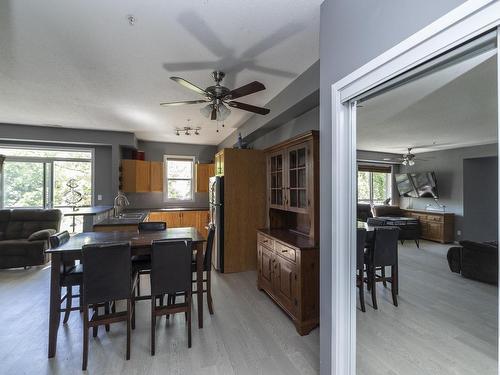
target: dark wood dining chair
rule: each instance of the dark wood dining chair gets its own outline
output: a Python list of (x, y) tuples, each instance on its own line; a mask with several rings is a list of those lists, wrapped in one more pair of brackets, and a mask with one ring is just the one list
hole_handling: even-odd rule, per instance
[[(60, 272), (60, 289), (65, 288), (66, 292), (61, 299), (61, 304), (65, 302), (65, 307), (61, 308), (59, 312), (64, 313), (63, 324), (68, 322), (71, 311), (75, 311), (78, 310), (83, 311), (83, 305), (81, 297), (81, 293), (83, 278), (83, 264), (76, 264), (74, 260), (68, 261), (63, 260)], [(56, 248), (69, 241), (70, 235), (68, 231), (62, 231), (49, 237), (49, 243), (51, 248)], [(73, 307), (73, 298), (79, 298), (79, 306)], [(79, 286), (79, 294), (73, 294), (73, 287)]]
[[(151, 268), (151, 255), (136, 255), (132, 257), (132, 265), (133, 271), (137, 276), (137, 283), (136, 287), (137, 291), (137, 296), (140, 297), (140, 279), (141, 275), (149, 275)], [(166, 222), (142, 222), (138, 224), (138, 229), (140, 233), (158, 231), (163, 231), (167, 229)], [(149, 299), (149, 296), (145, 296), (144, 300), (145, 299)]]
[[(391, 291), (394, 306), (398, 306), (397, 296), (398, 292), (398, 248), (399, 228), (376, 228), (374, 234), (373, 246), (365, 256), (365, 262), (367, 266), (368, 283), (368, 287), (371, 291), (373, 307), (377, 310), (378, 306), (377, 304), (376, 287), (377, 283), (382, 282), (385, 286), (387, 282), (391, 283)], [(391, 267), (391, 276), (388, 278), (385, 274), (385, 267)], [(376, 273), (380, 270), (380, 274)]]
[[(192, 298), (191, 268), (192, 254), (192, 243), (191, 239), (179, 239), (177, 240), (169, 240), (153, 241), (151, 253), (151, 272), (150, 276), (151, 282), (151, 355), (155, 355), (155, 339), (156, 317), (164, 315), (172, 315), (176, 313), (184, 312), (186, 317), (188, 332), (188, 348), (191, 348), (191, 320)], [(157, 296), (168, 295), (173, 295), (182, 292), (186, 297), (184, 302), (165, 305), (161, 302), (159, 306), (156, 305)]]
[[(82, 369), (86, 371), (88, 358), (88, 339), (89, 328), (93, 327), (93, 336), (97, 337), (97, 327), (104, 324), (109, 331), (109, 324), (125, 321), (127, 325), (126, 359), (130, 360), (130, 340), (132, 307), (131, 300), (133, 292), (132, 284), (131, 251), (130, 243), (124, 242), (122, 243), (107, 243), (88, 245), (83, 246), (82, 250), (84, 271), (83, 276), (83, 298), (84, 302), (83, 337), (83, 358)], [(109, 303), (117, 300), (127, 300), (127, 311), (109, 313)], [(99, 315), (99, 306), (105, 306), (105, 314)], [(93, 316), (89, 320), (89, 309), (92, 305), (94, 312)]]
[[(206, 278), (203, 279), (205, 286), (202, 292), (207, 294), (207, 303), (210, 315), (214, 315), (213, 304), (213, 300), (211, 290), (211, 280), (212, 258), (213, 246), (215, 234), (215, 226), (212, 224), (210, 224), (208, 230), (207, 241), (206, 243), (203, 261), (203, 271), (205, 272)], [(196, 256), (193, 255), (192, 266), (192, 272), (193, 276), (192, 283), (197, 283), (197, 267)], [(174, 304), (176, 300), (176, 297), (182, 295), (182, 293), (175, 295), (169, 295), (168, 304)], [(199, 292), (196, 290), (191, 293), (196, 294)]]
[(361, 311), (364, 312), (366, 311), (365, 307), (364, 292), (364, 285), (365, 277), (364, 279), (365, 269), (365, 263), (364, 254), (366, 238), (366, 229), (362, 228), (358, 228), (357, 231), (356, 253), (357, 267), (356, 265), (357, 272), (356, 279), (357, 283), (356, 283), (359, 290), (359, 294)]

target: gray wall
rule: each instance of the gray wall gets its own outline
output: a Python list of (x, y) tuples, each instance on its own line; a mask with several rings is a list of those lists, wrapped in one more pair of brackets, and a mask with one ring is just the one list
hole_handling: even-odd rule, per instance
[[(66, 147), (86, 147), (95, 149), (94, 182), (95, 180), (94, 204), (112, 204), (118, 188), (120, 153), (120, 146), (135, 147), (137, 142), (133, 133), (90, 130), (50, 127), (34, 126), (11, 124), (0, 124), (0, 143), (7, 144), (23, 143), (24, 144)], [(102, 201), (97, 200), (97, 195), (102, 195)]]
[(267, 133), (289, 122), (315, 107), (319, 105), (319, 73), (320, 71), (319, 60), (306, 70), (270, 101), (264, 106), (270, 109), (270, 113), (264, 116), (260, 115), (253, 115), (234, 132), (225, 139), (218, 145), (219, 149), (233, 147), (237, 141), (238, 135), (240, 132), (244, 140), (250, 143)]
[[(208, 163), (214, 161), (214, 156), (217, 151), (217, 146), (185, 144), (142, 141), (138, 141), (138, 149), (145, 151), (145, 160), (159, 161), (163, 160), (164, 155), (194, 156), (196, 160), (202, 163)], [(157, 193), (128, 193), (126, 194), (131, 204), (129, 208), (159, 208), (177, 206), (179, 204), (163, 203), (163, 193)], [(193, 207), (208, 208), (208, 193), (195, 193), (194, 202), (187, 202), (181, 205), (184, 207)]]
[(400, 42), (464, 2), (464, 0), (444, 0), (424, 3), (412, 0), (367, 0), (363, 1), (341, 0), (325, 0), (321, 6), (320, 29), (320, 138), (326, 141), (320, 143), (320, 182), (321, 210), (320, 214), (321, 230), (320, 246), (321, 256), (321, 289), (320, 293), (321, 307), (321, 331), (320, 335), (321, 345), (321, 374), (331, 374), (330, 364), (332, 349), (330, 335), (332, 318), (331, 313), (332, 294), (331, 287), (331, 226), (331, 187), (331, 138), (332, 134), (331, 103), (331, 85), (377, 56)]
[(267, 133), (250, 143), (250, 147), (256, 149), (264, 149), (286, 140), (295, 136), (306, 132), (310, 130), (319, 130), (319, 107), (315, 107), (296, 118)]
[(464, 182), (463, 201), (464, 205), (463, 238), (468, 240), (479, 241), (487, 241), (498, 240), (498, 157), (487, 157), (483, 158), (464, 159), (463, 164), (463, 176)]
[[(491, 144), (489, 145), (479, 146), (432, 152), (418, 154), (417, 157), (423, 159), (416, 162), (415, 166), (411, 167), (400, 166), (400, 173), (421, 172), (434, 171), (437, 179), (439, 198), (438, 202), (446, 207), (446, 212), (451, 212), (455, 214), (455, 236), (456, 240), (467, 239), (462, 235), (458, 235), (457, 231), (464, 233), (464, 172), (463, 167), (465, 159), (497, 155), (497, 144)], [(437, 206), (432, 198), (401, 198), (400, 202), (400, 206), (404, 208), (425, 209), (427, 205)]]

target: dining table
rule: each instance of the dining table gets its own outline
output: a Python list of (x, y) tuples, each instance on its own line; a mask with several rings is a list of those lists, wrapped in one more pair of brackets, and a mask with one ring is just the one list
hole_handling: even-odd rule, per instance
[[(49, 320), (48, 357), (51, 358), (55, 356), (57, 344), (57, 335), (60, 322), (61, 287), (60, 283), (61, 271), (62, 264), (72, 261), (83, 260), (82, 249), (83, 245), (114, 242), (131, 242), (131, 255), (150, 255), (152, 242), (158, 240), (170, 240), (190, 238), (192, 241), (192, 250), (196, 254), (197, 274), (197, 291), (203, 291), (203, 245), (206, 239), (195, 227), (184, 227), (182, 228), (169, 228), (163, 231), (150, 231), (146, 232), (132, 231), (86, 232), (79, 233), (73, 236), (65, 243), (58, 247), (48, 249), (45, 253), (50, 254), (51, 258), (50, 297)], [(198, 319), (198, 324), (199, 328), (203, 328), (203, 292), (197, 293)]]

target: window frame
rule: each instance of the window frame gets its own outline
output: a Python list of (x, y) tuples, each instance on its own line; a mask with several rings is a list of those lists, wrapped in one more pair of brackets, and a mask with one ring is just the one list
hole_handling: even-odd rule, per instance
[[(23, 149), (31, 150), (35, 149), (44, 150), (76, 152), (83, 152), (90, 153), (90, 158), (69, 158), (25, 156), (11, 156), (5, 155), (5, 162), (23, 162), (42, 163), (44, 171), (43, 209), (54, 208), (63, 209), (73, 207), (71, 206), (54, 206), (53, 198), (54, 194), (54, 162), (60, 161), (79, 162), (87, 162), (91, 163), (91, 200), (90, 205), (80, 206), (78, 207), (90, 207), (94, 205), (95, 181), (95, 148), (80, 148), (37, 145), (0, 144), (0, 148)], [(0, 208), (6, 208), (4, 205), (4, 173), (0, 173)], [(50, 165), (50, 174), (47, 178), (47, 166)], [(21, 208), (32, 208), (30, 207), (18, 207)], [(6, 207), (10, 209), (15, 207)]]
[[(187, 203), (195, 201), (194, 192), (195, 194), (195, 166), (196, 158), (195, 156), (175, 155), (164, 155), (163, 160), (164, 175), (163, 184), (163, 201), (166, 203)], [(168, 180), (181, 180), (185, 181), (190, 180), (191, 182), (191, 186), (190, 199), (177, 199), (168, 197)], [(177, 159), (179, 161), (191, 161), (191, 179), (183, 178), (175, 178), (169, 179), (168, 174), (168, 159), (173, 160)]]
[(393, 198), (392, 195), (393, 191), (392, 187), (393, 175), (393, 171), (391, 167), (389, 172), (383, 171), (380, 167), (376, 166), (358, 165), (357, 173), (362, 172), (369, 173), (368, 182), (369, 180), (369, 199), (359, 199), (359, 178), (357, 178), (356, 190), (357, 198), (357, 203), (367, 203), (374, 207), (375, 203), (379, 203), (379, 201), (375, 202), (374, 200), (373, 177), (374, 173), (386, 173), (386, 184), (387, 192), (386, 196)]

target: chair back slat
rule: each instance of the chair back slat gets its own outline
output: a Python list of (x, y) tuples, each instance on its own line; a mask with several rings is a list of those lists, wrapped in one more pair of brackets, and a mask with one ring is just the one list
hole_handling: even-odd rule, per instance
[(84, 299), (86, 304), (94, 304), (103, 302), (130, 298), (131, 288), (131, 249), (129, 241), (119, 243), (107, 243), (88, 245), (82, 246), (84, 272), (83, 273), (83, 291)]
[(165, 240), (153, 241), (151, 255), (151, 294), (155, 296), (165, 294), (171, 294), (190, 290), (191, 286), (192, 241), (190, 237), (185, 239)]
[(374, 247), (373, 252), (373, 260), (374, 266), (385, 266), (396, 265), (398, 261), (398, 250), (399, 228), (377, 228), (375, 231)]
[(138, 228), (139, 232), (158, 231), (163, 231), (167, 229), (167, 227), (166, 222), (161, 222), (157, 221), (155, 222), (142, 222), (138, 224)]
[(57, 233), (49, 237), (49, 243), (51, 248), (55, 248), (60, 246), (69, 241), (70, 237), (70, 235), (68, 231), (63, 231), (58, 233)]
[(357, 231), (357, 244), (356, 242), (357, 255), (356, 260), (357, 258), (357, 269), (363, 269), (364, 265), (364, 253), (366, 238), (366, 229), (362, 228), (358, 228)]
[(213, 245), (215, 233), (215, 226), (211, 224), (210, 224), (208, 232), (207, 240), (204, 257), (204, 268), (206, 269), (211, 266), (212, 260), (212, 255)]

